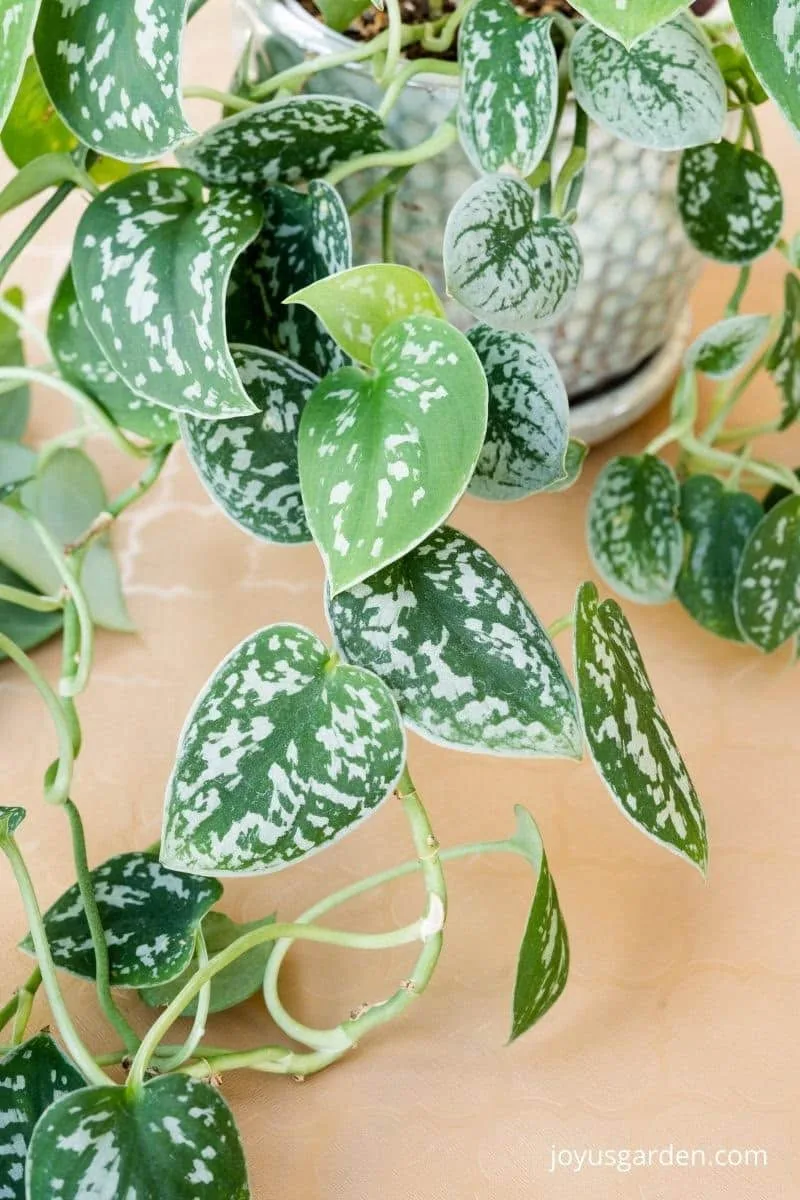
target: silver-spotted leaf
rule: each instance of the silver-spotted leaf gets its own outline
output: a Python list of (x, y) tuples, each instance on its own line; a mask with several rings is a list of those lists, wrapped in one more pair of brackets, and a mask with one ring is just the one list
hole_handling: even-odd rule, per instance
[(623, 813), (644, 833), (706, 873), (708, 858), (707, 835), (703, 810), (673, 736), (656, 699), (630, 625), (615, 600), (598, 601), (597, 587), (587, 582), (578, 591), (575, 618), (575, 667), (584, 731), (596, 770)]
[(573, 7), (606, 33), (630, 47), (636, 40), (672, 18), (688, 6), (689, 0), (577, 0)]
[(565, 474), (563, 478), (548, 486), (545, 490), (550, 493), (568, 490), (577, 483), (581, 476), (586, 459), (589, 453), (589, 446), (579, 439), (569, 438), (565, 460)]
[(749, 494), (729, 490), (716, 478), (706, 475), (694, 475), (684, 482), (681, 489), (681, 523), (687, 535), (688, 545), (676, 587), (676, 596), (691, 615), (703, 626), (719, 636), (737, 641), (743, 640), (734, 612), (734, 591), (738, 568), (748, 539), (764, 515), (761, 504)]
[(570, 306), (582, 274), (582, 257), (578, 242), (569, 224), (551, 216), (538, 219), (536, 194), (525, 182), (506, 176), (487, 176), (475, 182), (462, 196), (449, 214), (444, 237), (444, 264), (448, 292), (474, 315), (494, 328), (524, 332), (553, 321)]
[(181, 107), (181, 44), (188, 0), (137, 0), (133, 3), (118, 3), (114, 0), (42, 0), (34, 41), (37, 60), (47, 92), (64, 123), (86, 146), (124, 161), (145, 162), (159, 157), (192, 134)]
[(468, 486), (485, 438), (487, 415), (487, 384), (479, 359), (464, 335), (437, 317), (415, 316), (388, 326), (374, 344), (372, 356), (375, 373), (369, 376), (356, 367), (345, 368), (321, 381), (310, 397), (301, 420), (299, 446), (300, 479), (308, 524), (325, 561), (334, 594), (354, 585), (410, 551), (444, 521)]
[(560, 997), (567, 983), (570, 956), (567, 932), (554, 882), (550, 872), (540, 832), (534, 820), (522, 806), (516, 805), (515, 810), (517, 826), (512, 842), (530, 862), (536, 875), (536, 888), (519, 954), (513, 999), (510, 1041), (514, 1041), (538, 1022)]
[(603, 579), (622, 595), (637, 602), (655, 604), (667, 602), (673, 594), (683, 555), (683, 536), (679, 519), (680, 491), (674, 470), (662, 460), (650, 454), (623, 456), (611, 459), (597, 478), (590, 501), (587, 526), (589, 550), (594, 564)]
[(553, 357), (528, 334), (499, 331), (485, 325), (476, 325), (467, 334), (482, 364), (488, 382), (488, 418), (486, 438), (469, 489), (472, 494), (486, 499), (514, 501), (546, 489), (566, 478), (565, 462), (569, 439), (569, 406), (565, 388)]
[(724, 140), (715, 144), (689, 150), (682, 156), (678, 184), (678, 205), (683, 224), (689, 239), (706, 256), (729, 264), (746, 265), (770, 250), (779, 238), (783, 221), (784, 203), (780, 182), (773, 166), (759, 154)]
[(264, 225), (260, 234), (238, 259), (231, 277), (227, 302), (227, 329), (229, 341), (258, 346), (286, 355), (300, 366), (321, 376), (346, 364), (347, 359), (313, 312), (303, 305), (285, 303), (287, 297), (315, 281), (349, 268), (352, 260), (351, 237), (346, 208), (337, 190), (321, 180), (313, 180), (305, 193), (280, 184), (266, 189), (260, 195), (264, 209)]
[(731, 0), (730, 8), (744, 47), (756, 74), (766, 90), (779, 106), (794, 129), (800, 131), (800, 0)]
[(279, 870), (333, 843), (370, 815), (394, 789), (404, 765), (405, 745), (400, 713), (386, 685), (369, 670), (333, 663), (325, 646), (313, 633), (291, 624), (269, 626), (246, 639), (221, 663), (199, 695), (183, 729), (166, 795), (161, 850), (162, 861), (177, 870), (225, 875), (258, 874)]
[(592, 24), (583, 25), (573, 40), (570, 55), (570, 71), (576, 100), (599, 125), (616, 135), (635, 144), (659, 150), (679, 150), (715, 141), (722, 135), (727, 110), (726, 87), (707, 38), (698, 22), (685, 13), (637, 40), (630, 50)]
[(735, 610), (739, 628), (747, 641), (768, 653), (777, 649), (800, 630), (800, 496), (793, 494), (771, 509), (751, 534), (740, 560), (735, 589)]
[(41, 0), (0, 0), (0, 128), (4, 123), (13, 103), (23, 72)]
[[(27, 1200), (109, 1200), (238, 1200), (250, 1200), (245, 1159), (233, 1117), (219, 1090), (201, 1081), (177, 1074), (153, 1079), (137, 1092), (122, 1086), (92, 1086), (62, 1098), (48, 1109), (35, 1129), (30, 1145), (27, 1181)], [(53, 1180), (61, 1181), (55, 1192)]]
[(226, 344), (225, 299), (229, 276), (236, 258), (258, 233), (263, 216), (259, 202), (241, 192), (213, 190), (205, 201), (200, 177), (186, 170), (166, 168), (137, 173), (111, 186), (94, 199), (79, 222), (71, 264), (75, 289), (85, 321), (111, 367), (136, 394), (168, 408), (214, 419), (255, 411), (244, 390)]
[(544, 156), (554, 126), (558, 102), (558, 65), (551, 33), (551, 17), (533, 19), (521, 13), (507, 0), (478, 0), (467, 12), (459, 34), (458, 54), (461, 71), (461, 87), (458, 112), (458, 127), (462, 145), (477, 170), (489, 173), (513, 172), (525, 177), (531, 174)]
[(782, 395), (783, 407), (780, 429), (785, 429), (792, 425), (800, 415), (800, 281), (794, 274), (787, 274), (785, 281), (785, 307), (779, 334), (770, 352), (766, 365)]
[(311, 541), (300, 491), (297, 445), (299, 420), (309, 396), (319, 379), (283, 356), (251, 346), (233, 346), (231, 350), (244, 387), (258, 410), (256, 414), (214, 422), (183, 416), (181, 422), (183, 440), (191, 461), (208, 491), (225, 513), (246, 531), (269, 542), (295, 544)]
[(20, 807), (0, 806), (0, 843), (7, 841), (17, 830), (26, 816), (26, 810)]
[(685, 361), (686, 365), (715, 379), (725, 379), (736, 373), (748, 362), (763, 343), (770, 326), (770, 318), (765, 315), (748, 314), (729, 317), (708, 328), (698, 336), (687, 352)]
[[(0, 632), (11, 638), (20, 649), (27, 651), (36, 647), (58, 632), (62, 624), (62, 614), (60, 610), (49, 612), (39, 612), (0, 598)], [(32, 592), (36, 591), (20, 576), (0, 562), (0, 585)], [(0, 651), (0, 662), (5, 658), (4, 652)]]
[(67, 269), (56, 290), (48, 318), (48, 340), (62, 375), (94, 398), (119, 426), (157, 443), (175, 442), (180, 435), (176, 417), (172, 412), (132, 391), (107, 361), (85, 320), (76, 295), (71, 270)]
[[(0, 439), (7, 441), (17, 441), (25, 431), (30, 409), (30, 398), (28, 385), (23, 385), (0, 394)], [(0, 311), (0, 367), (22, 366), (25, 360), (24, 351), (18, 324), (4, 313)], [(23, 304), (23, 294), (18, 288), (12, 288), (3, 295), (3, 300), (21, 310)]]
[(201, 134), (196, 140), (181, 148), (177, 156), (182, 164), (196, 171), (207, 183), (237, 186), (258, 191), (267, 186), (282, 182), (292, 184), (326, 175), (334, 166), (358, 156), (387, 149), (382, 120), (372, 108), (358, 100), (330, 95), (302, 95), (272, 101), (233, 116)]
[[(167, 869), (154, 856), (143, 852), (130, 852), (114, 856), (90, 872), (90, 877), (108, 947), (110, 980), (113, 987), (138, 988), (165, 983), (179, 975), (192, 960), (199, 923), (222, 895), (222, 887), (216, 880), (192, 878)], [(82, 978), (95, 979), (95, 957), (91, 935), (77, 883), (68, 889), (44, 914), (44, 925), (56, 966)], [(33, 945), (29, 934), (20, 945), (33, 954)]]
[(36, 1124), (51, 1104), (74, 1091), (85, 1087), (85, 1081), (69, 1060), (65, 1057), (48, 1033), (40, 1033), (12, 1050), (0, 1062), (0, 1196), (5, 1200), (25, 1200), (25, 1165), (28, 1147)]
[(398, 562), (328, 602), (329, 618), (337, 644), (347, 660), (375, 669), (396, 696), (406, 723), (426, 739), (457, 748), (495, 754), (580, 758), (582, 742), (574, 694), (555, 651), (542, 626), (511, 578), (487, 551), (465, 535), (445, 525)]

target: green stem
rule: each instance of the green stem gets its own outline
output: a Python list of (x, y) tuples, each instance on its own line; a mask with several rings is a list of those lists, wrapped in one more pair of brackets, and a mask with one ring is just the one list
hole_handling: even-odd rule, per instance
[(64, 607), (64, 601), (62, 597), (44, 596), (19, 588), (7, 585), (0, 585), (0, 600), (33, 611), (43, 613), (54, 612)]
[(571, 611), (555, 621), (547, 627), (547, 636), (552, 641), (561, 633), (573, 627), (575, 619), (574, 611)]
[(215, 102), (227, 108), (237, 112), (244, 111), (256, 106), (255, 102), (251, 100), (232, 93), (201, 85), (188, 85), (183, 88), (183, 96), (187, 99), (203, 99)]
[[(194, 1056), (196, 1050), (202, 1039), (208, 1018), (211, 995), (211, 979), (203, 985), (199, 994), (196, 1011), (192, 1027), (186, 1041), (174, 1051), (174, 1053), (159, 1060), (159, 1070), (165, 1073), (177, 1069)], [(203, 971), (209, 963), (206, 942), (200, 925), (197, 932), (197, 954), (198, 970)]]
[(0, 1011), (0, 1032), (4, 1029), (10, 1019), (16, 1016), (21, 1003), (27, 1004), (27, 1000), (22, 1000), (23, 994), (29, 995), (31, 1005), (42, 980), (41, 973), (37, 966), (23, 985), (17, 989), (12, 997)]
[(382, 203), (381, 231), (382, 245), (382, 258), (385, 263), (391, 263), (395, 262), (394, 243), (394, 230), (393, 225), (394, 209), (397, 195), (396, 190), (391, 190), (384, 195)]
[(731, 413), (750, 386), (756, 376), (762, 371), (772, 350), (768, 349), (754, 361), (745, 373), (724, 395), (722, 403), (718, 404), (714, 415), (701, 436), (701, 441), (708, 444), (713, 445)]
[(152, 488), (161, 475), (172, 448), (172, 444), (164, 444), (153, 451), (147, 468), (136, 482), (119, 494), (82, 534), (67, 548), (69, 554), (83, 553), (93, 541), (107, 532), (115, 520), (129, 507), (137, 501)]
[(367, 169), (376, 168), (410, 166), (434, 157), (445, 150), (457, 140), (457, 132), (455, 126), (449, 122), (444, 122), (429, 138), (415, 146), (402, 150), (393, 150), (368, 154), (337, 165), (323, 179), (332, 186), (353, 174)]
[(387, 173), (367, 189), (349, 205), (347, 211), (351, 216), (367, 207), (384, 196), (387, 192), (398, 189), (403, 180), (412, 169), (414, 164), (408, 166), (395, 168)]
[(721, 444), (748, 441), (760, 436), (781, 431), (781, 419), (777, 418), (770, 421), (734, 429), (721, 431), (715, 439), (715, 444)]
[(77, 573), (42, 522), (28, 510), (20, 509), (21, 513), (36, 532), (59, 575), (77, 614), (80, 634), (77, 664), (66, 673), (62, 674), (59, 689), (62, 696), (70, 698), (81, 693), (87, 685), (93, 657), (94, 627), (87, 599), (79, 581)]
[(48, 340), (35, 323), (21, 310), (0, 295), (0, 312), (39, 345), (49, 360), (52, 352)]
[(567, 213), (576, 210), (582, 190), (587, 160), (587, 149), (589, 126), (588, 114), (575, 102), (575, 127), (572, 147), (557, 180), (553, 201), (553, 211), (556, 216), (563, 216)]
[(420, 74), (435, 74), (447, 76), (458, 76), (461, 70), (457, 63), (431, 58), (422, 58), (410, 61), (395, 73), (387, 88), (383, 99), (378, 109), (381, 119), (385, 121), (411, 79)]
[[(73, 678), (79, 656), (80, 634), (80, 622), (73, 600), (69, 598), (64, 608), (62, 634), (61, 679)], [(82, 744), (82, 732), (77, 708), (74, 697), (62, 694), (60, 698), (62, 707), (71, 732), (73, 752), (75, 759), (79, 755)]]
[(379, 82), (383, 85), (396, 74), (402, 50), (403, 26), (403, 20), (399, 0), (385, 0), (385, 9), (388, 19), (388, 36), (386, 56)]
[(748, 287), (752, 271), (751, 266), (744, 266), (739, 272), (735, 289), (725, 309), (725, 317), (731, 317), (737, 315), (739, 311), (742, 301)]
[[(741, 460), (740, 456), (717, 450), (694, 436), (688, 435), (682, 439), (683, 448), (700, 464), (716, 469), (730, 471), (737, 467)], [(781, 484), (794, 494), (800, 494), (800, 480), (787, 468), (757, 460), (750, 460), (743, 466), (743, 474), (748, 475), (770, 484)]]
[(0, 284), (4, 280), (10, 269), (36, 235), (74, 189), (75, 185), (71, 182), (64, 182), (45, 203), (19, 235), (6, 253), (0, 259)]
[(59, 749), (57, 770), (53, 780), (46, 789), (45, 796), (50, 803), (63, 803), (69, 794), (74, 760), (72, 733), (67, 719), (57, 696), (47, 681), (29, 657), (6, 635), (0, 632), (0, 649), (23, 670), (39, 693), (48, 709), (56, 728)]
[(424, 50), (431, 53), (441, 54), (449, 50), (465, 17), (475, 0), (463, 0), (456, 9), (446, 17), (437, 32), (438, 21), (429, 22), (424, 27), (421, 43)]

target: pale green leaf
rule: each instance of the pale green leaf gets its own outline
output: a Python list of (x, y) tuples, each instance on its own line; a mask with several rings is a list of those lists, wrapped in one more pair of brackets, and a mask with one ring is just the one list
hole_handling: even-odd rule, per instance
[[(58, 632), (62, 624), (62, 614), (60, 610), (49, 612), (40, 612), (0, 599), (0, 632), (11, 638), (21, 650), (28, 651), (36, 647)], [(13, 587), (25, 591), (36, 592), (26, 581), (0, 561), (0, 585)], [(0, 650), (0, 662), (7, 656)]]
[(639, 38), (663, 24), (689, 6), (689, 0), (577, 0), (573, 7), (603, 31), (629, 47)]
[(0, 128), (4, 123), (13, 103), (23, 72), (41, 0), (0, 0)]
[(568, 490), (577, 483), (581, 476), (586, 459), (589, 453), (589, 445), (578, 439), (570, 438), (568, 443), (565, 462), (565, 477), (555, 482), (545, 489), (548, 493), (560, 492)]
[(85, 173), (68, 153), (50, 153), (34, 159), (14, 174), (0, 193), (0, 215), (7, 213), (48, 189), (68, 181), (80, 186), (87, 182)]
[(246, 639), (221, 663), (199, 695), (182, 731), (175, 766), (166, 792), (161, 854), (164, 864), (193, 874), (250, 875), (277, 871), (335, 842), (366, 819), (392, 792), (404, 767), (405, 745), (400, 713), (386, 685), (372, 672), (335, 663), (323, 643), (311, 632), (291, 624), (269, 626)]
[[(0, 394), (0, 440), (13, 442), (18, 440), (24, 432), (28, 419), (30, 407), (30, 398), (28, 385), (23, 385)], [(0, 312), (0, 367), (23, 366), (26, 359), (18, 325), (4, 313)], [(23, 306), (23, 294), (18, 288), (12, 288), (3, 295), (4, 300), (20, 310)]]
[(730, 0), (731, 11), (745, 49), (759, 80), (778, 105), (794, 129), (800, 131), (800, 0)]
[(362, 12), (370, 7), (370, 0), (313, 0), (322, 14), (326, 25), (330, 28), (337, 31), (344, 31)]
[(727, 378), (739, 371), (753, 356), (763, 343), (770, 326), (770, 317), (765, 315), (737, 315), (725, 319), (708, 328), (698, 336), (687, 352), (685, 364), (715, 379)]
[(0, 486), (15, 483), (19, 485), (33, 477), (36, 469), (37, 453), (28, 447), (7, 439), (0, 439)]
[(800, 496), (793, 494), (773, 507), (751, 534), (743, 552), (737, 575), (734, 602), (738, 625), (747, 641), (768, 653), (777, 649), (800, 630)]
[(784, 211), (783, 194), (778, 176), (770, 163), (754, 151), (738, 147), (726, 140), (716, 144), (689, 150), (682, 156), (678, 184), (678, 206), (685, 230), (692, 243), (706, 256), (729, 264), (746, 265), (770, 250), (780, 237)]

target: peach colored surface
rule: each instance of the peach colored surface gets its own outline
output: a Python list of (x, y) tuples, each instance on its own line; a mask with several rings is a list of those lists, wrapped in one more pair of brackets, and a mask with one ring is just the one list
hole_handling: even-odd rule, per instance
[[(712, 845), (709, 883), (638, 834), (617, 812), (589, 765), (468, 758), (411, 739), (411, 762), (442, 844), (497, 837), (511, 829), (513, 803), (525, 803), (540, 822), (570, 930), (574, 964), (566, 995), (539, 1027), (506, 1049), (515, 956), (533, 886), (525, 865), (505, 858), (452, 864), (451, 910), (443, 958), (430, 990), (415, 1008), (327, 1073), (303, 1082), (250, 1074), (228, 1076), (223, 1087), (242, 1128), (256, 1200), (790, 1200), (800, 1189), (798, 1157), (800, 834), (798, 771), (798, 675), (784, 652), (769, 660), (701, 634), (677, 604), (655, 609), (627, 606), (657, 689), (705, 801)], [(292, 551), (260, 545), (239, 532), (210, 502), (178, 449), (160, 487), (122, 522), (115, 538), (138, 636), (100, 635), (93, 684), (80, 706), (86, 736), (73, 792), (86, 817), (93, 861), (158, 837), (162, 794), (185, 712), (212, 668), (237, 641), (260, 626), (289, 617), (324, 634), (321, 561), (312, 547)], [(581, 484), (569, 493), (499, 509), (467, 499), (454, 522), (492, 549), (548, 623), (570, 608), (577, 583), (592, 575), (582, 534), (589, 489), (608, 454), (639, 450), (667, 419), (664, 405), (649, 420), (592, 456)], [(53, 732), (28, 684), (7, 663), (0, 668), (3, 801), (30, 809), (21, 839), (44, 903), (72, 882), (66, 820), (41, 802), (38, 783), (53, 752)], [(398, 806), (391, 804), (331, 851), (281, 875), (226, 886), (227, 908), (237, 918), (250, 919), (276, 908), (288, 919), (336, 887), (408, 857), (411, 843)], [(300, 946), (286, 966), (284, 998), (298, 1015), (313, 1023), (329, 1021), (390, 992), (409, 968), (406, 954), (370, 955)], [(767, 1167), (550, 1170), (553, 1148), (660, 1148), (765, 1149)], [(191, 30), (186, 81), (225, 84), (231, 63), (226, 5), (215, 0)], [(50, 226), (15, 274), (42, 312), (65, 256), (77, 206)], [(347, 928), (382, 929), (414, 918), (421, 900), (419, 880), (410, 878), (374, 900), (360, 899), (336, 916)], [(4, 993), (23, 979), (28, 965), (13, 948), (25, 925), (10, 875), (1, 874), (0, 949)], [(233, 1015), (211, 1020), (207, 1040), (241, 1047), (276, 1037), (257, 998)], [(774, 114), (766, 115), (768, 142), (789, 188), (794, 226), (800, 222), (798, 146)], [(92, 987), (65, 980), (82, 1031), (98, 1051), (113, 1044), (102, 1031)], [(697, 321), (715, 320), (733, 284), (733, 272), (709, 267), (695, 299)], [(782, 264), (775, 256), (759, 268), (748, 308), (778, 304)], [(70, 415), (50, 393), (38, 397), (32, 431), (35, 440), (65, 427)], [(94, 448), (114, 491), (132, 478), (129, 463), (100, 443)], [(753, 421), (775, 410), (767, 389), (743, 416)], [(800, 462), (800, 438), (775, 443), (786, 462)], [(58, 665), (53, 644), (36, 655), (51, 677)], [(132, 996), (124, 1008), (141, 1028), (147, 1013)], [(6, 246), (14, 217), (2, 221)], [(41, 1001), (33, 1024), (48, 1020)]]

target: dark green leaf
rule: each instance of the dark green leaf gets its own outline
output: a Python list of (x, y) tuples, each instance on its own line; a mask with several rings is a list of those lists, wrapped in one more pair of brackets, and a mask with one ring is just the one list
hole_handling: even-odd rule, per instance
[(747, 641), (768, 653), (777, 649), (800, 630), (800, 496), (794, 494), (773, 507), (751, 534), (740, 561), (735, 590), (735, 607), (738, 624)]
[(4, 123), (12, 105), (23, 73), (32, 34), (41, 0), (0, 0), (0, 95), (0, 128)]
[[(789, 489), (780, 484), (775, 484), (764, 497), (762, 504), (764, 511), (768, 513), (780, 502), (793, 494)], [(800, 467), (796, 467), (794, 471), (795, 476), (800, 480)]]
[(800, 280), (790, 273), (785, 279), (785, 308), (780, 332), (767, 360), (767, 366), (782, 394), (783, 406), (781, 429), (786, 429), (795, 422), (800, 414)]
[[(0, 394), (0, 440), (17, 441), (23, 434), (28, 420), (30, 405), (29, 387), (23, 385)], [(18, 325), (4, 313), (0, 312), (0, 367), (23, 366), (25, 359)], [(3, 295), (3, 300), (19, 309), (23, 307), (23, 294), (18, 288), (12, 288)]]
[(337, 31), (343, 31), (364, 11), (370, 7), (369, 0), (315, 0), (315, 4), (322, 14), (326, 25), (330, 28)]
[(737, 315), (723, 320), (710, 327), (699, 335), (687, 352), (685, 364), (715, 379), (725, 379), (736, 373), (748, 362), (763, 343), (770, 325), (770, 317), (763, 315)]
[[(31, 650), (51, 637), (62, 627), (62, 614), (60, 610), (49, 612), (39, 612), (0, 599), (0, 632), (11, 638), (23, 651)], [(0, 585), (8, 586), (27, 591), (35, 592), (24, 579), (0, 562)], [(0, 651), (0, 661), (7, 657)]]
[(727, 140), (690, 150), (682, 156), (678, 184), (678, 205), (686, 233), (695, 246), (706, 256), (729, 264), (746, 265), (770, 250), (779, 238), (783, 221), (784, 205), (780, 182), (772, 165), (753, 151), (737, 147)]
[(731, 10), (745, 49), (759, 79), (795, 129), (800, 131), (800, 5), (797, 0), (731, 0)]

